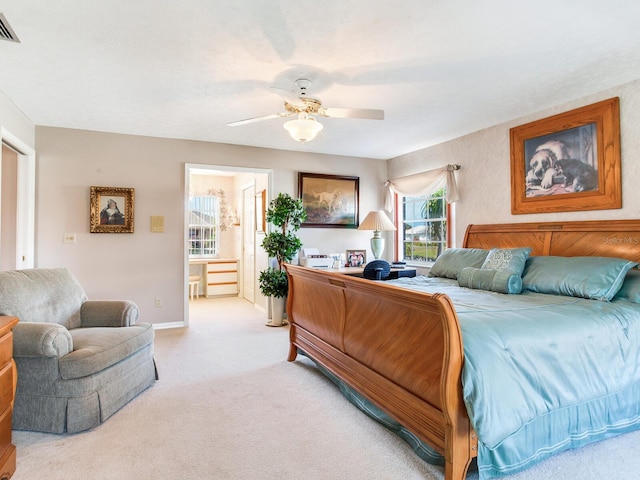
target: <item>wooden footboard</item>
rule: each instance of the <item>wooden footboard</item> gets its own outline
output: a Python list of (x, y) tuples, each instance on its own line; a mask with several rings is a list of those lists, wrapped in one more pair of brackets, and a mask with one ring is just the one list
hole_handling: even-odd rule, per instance
[(454, 308), (447, 295), (413, 292), (387, 284), (293, 265), (286, 265), (289, 281), (287, 312), (291, 323), (289, 361), (295, 360), (298, 348), (362, 394), (445, 457), (445, 480), (463, 480), (470, 462), (477, 453), (477, 438), (470, 424), (462, 398), (461, 372), (463, 361), (462, 337)]
[[(472, 457), (477, 456), (477, 437), (470, 424), (462, 398), (461, 372), (463, 364), (462, 338), (456, 313), (450, 299), (446, 295), (420, 293), (398, 288), (383, 282), (375, 282), (334, 273), (286, 265), (289, 276), (289, 292), (287, 310), (291, 323), (289, 360), (294, 361), (298, 347), (378, 406), (444, 456), (446, 480), (463, 480)], [(489, 248), (532, 247), (532, 255), (597, 256), (617, 257), (640, 262), (640, 220), (603, 220), (595, 221), (470, 225), (465, 233), (464, 247)]]

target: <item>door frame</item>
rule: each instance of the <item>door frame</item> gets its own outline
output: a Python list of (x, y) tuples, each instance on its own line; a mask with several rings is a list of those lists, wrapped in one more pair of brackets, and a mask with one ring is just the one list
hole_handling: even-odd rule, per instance
[[(185, 163), (184, 178), (184, 191), (183, 196), (184, 200), (183, 204), (184, 210), (183, 223), (183, 282), (182, 282), (184, 290), (182, 295), (183, 301), (183, 326), (188, 326), (189, 322), (189, 303), (188, 288), (189, 266), (188, 244), (189, 206), (190, 176), (192, 170), (217, 170), (230, 171), (240, 173), (251, 173), (267, 175), (268, 192), (272, 192), (273, 173), (272, 169), (244, 167), (230, 165), (210, 164)], [(240, 263), (238, 270), (239, 274), (243, 269)], [(242, 262), (241, 257), (238, 262)], [(239, 283), (243, 280), (239, 279)]]
[(18, 153), (17, 172), (16, 227), (16, 256), (15, 263), (16, 269), (35, 268), (35, 192), (36, 171), (35, 150), (30, 147), (9, 131), (3, 127), (0, 127), (0, 144), (5, 144)]
[[(240, 296), (250, 302), (255, 304), (255, 280), (253, 288), (253, 299), (249, 300), (247, 297), (246, 281), (247, 266), (246, 264), (251, 262), (244, 262), (246, 255), (245, 248), (247, 245), (247, 233), (250, 232), (253, 237), (252, 241), (253, 249), (250, 256), (253, 260), (253, 266), (252, 270), (255, 275), (256, 257), (256, 229), (255, 216), (256, 218), (255, 203), (256, 183), (255, 180), (253, 182), (239, 186), (242, 192), (242, 212), (243, 226), (241, 232), (241, 243), (239, 265), (239, 274)], [(248, 211), (246, 204), (247, 199), (246, 194), (247, 190), (251, 191), (249, 206), (252, 214), (251, 218), (247, 219), (244, 214)], [(251, 222), (249, 230), (246, 228), (248, 220)]]

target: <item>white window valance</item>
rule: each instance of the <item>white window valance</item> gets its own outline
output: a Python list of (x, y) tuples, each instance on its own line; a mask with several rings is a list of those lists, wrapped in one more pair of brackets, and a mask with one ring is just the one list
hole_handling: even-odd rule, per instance
[(453, 203), (459, 200), (458, 191), (454, 172), (460, 169), (459, 165), (451, 164), (440, 168), (406, 176), (391, 180), (387, 180), (384, 184), (387, 188), (385, 204), (385, 209), (390, 212), (393, 210), (394, 201), (394, 194), (398, 194), (408, 196), (415, 196), (430, 195), (446, 184), (446, 199), (447, 203)]

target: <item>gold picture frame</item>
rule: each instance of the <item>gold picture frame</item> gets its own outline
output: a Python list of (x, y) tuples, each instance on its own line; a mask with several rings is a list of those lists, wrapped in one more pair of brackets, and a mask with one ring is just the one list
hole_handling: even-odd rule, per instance
[(511, 214), (525, 214), (576, 211), (612, 209), (622, 208), (620, 128), (619, 99), (616, 97), (510, 129), (511, 165)]
[(108, 187), (90, 186), (90, 233), (134, 233), (134, 188)]

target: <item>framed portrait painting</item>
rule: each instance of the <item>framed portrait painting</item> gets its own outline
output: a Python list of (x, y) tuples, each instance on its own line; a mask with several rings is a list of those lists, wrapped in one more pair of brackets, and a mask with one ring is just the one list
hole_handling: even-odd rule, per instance
[(511, 163), (511, 214), (521, 214), (611, 209), (622, 207), (619, 108), (619, 100), (617, 97), (510, 129)]
[(307, 220), (300, 226), (307, 227), (357, 228), (359, 224), (359, 177), (317, 174), (299, 172), (298, 177), (299, 196), (302, 200), (303, 206), (307, 214)]
[(134, 229), (134, 188), (106, 187), (90, 186), (90, 233), (133, 233)]

